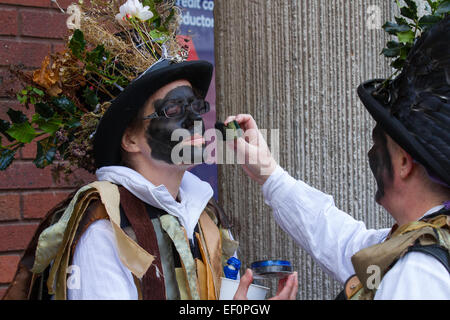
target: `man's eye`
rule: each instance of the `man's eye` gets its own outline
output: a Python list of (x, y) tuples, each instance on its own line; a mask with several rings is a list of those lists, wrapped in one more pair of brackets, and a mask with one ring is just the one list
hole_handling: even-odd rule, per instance
[(173, 106), (168, 106), (165, 110), (166, 115), (169, 117), (178, 115), (181, 111), (181, 106), (179, 105), (171, 105)]

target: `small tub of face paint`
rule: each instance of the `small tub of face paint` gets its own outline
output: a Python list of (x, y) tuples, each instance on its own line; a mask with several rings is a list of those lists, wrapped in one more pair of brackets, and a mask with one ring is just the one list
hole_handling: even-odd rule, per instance
[(293, 273), (293, 268), (290, 262), (285, 260), (264, 260), (260, 261), (252, 262), (251, 267), (253, 274), (253, 279), (282, 279), (288, 276)]

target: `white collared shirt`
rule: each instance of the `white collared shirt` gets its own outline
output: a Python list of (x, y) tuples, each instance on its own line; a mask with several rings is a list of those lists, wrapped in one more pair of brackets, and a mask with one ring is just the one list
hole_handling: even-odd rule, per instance
[[(275, 220), (298, 244), (308, 252), (326, 273), (343, 283), (355, 273), (351, 260), (352, 256), (360, 250), (382, 242), (386, 239), (390, 229), (367, 229), (364, 223), (356, 220), (346, 213), (337, 208), (332, 197), (292, 177), (279, 166), (262, 187), (265, 202), (272, 207)], [(399, 260), (384, 276), (376, 293), (375, 299), (450, 299), (450, 275), (446, 268), (436, 259), (427, 254), (416, 252), (410, 252)], [(429, 210), (424, 216), (437, 211), (444, 206), (439, 206)]]
[[(123, 265), (118, 255), (116, 242), (110, 221), (105, 220), (98, 220), (91, 224), (79, 239), (73, 256), (71, 272), (69, 276), (67, 295), (69, 300), (138, 300), (137, 290), (130, 270)], [(106, 180), (123, 186), (141, 200), (153, 206), (160, 208), (177, 217), (186, 230), (189, 238), (192, 239), (194, 229), (202, 212), (213, 195), (213, 191), (210, 185), (189, 172), (185, 172), (181, 183), (179, 192), (180, 202), (175, 201), (164, 185), (155, 186), (134, 170), (123, 167), (115, 166), (113, 167), (104, 167), (96, 171), (97, 178), (101, 181)]]

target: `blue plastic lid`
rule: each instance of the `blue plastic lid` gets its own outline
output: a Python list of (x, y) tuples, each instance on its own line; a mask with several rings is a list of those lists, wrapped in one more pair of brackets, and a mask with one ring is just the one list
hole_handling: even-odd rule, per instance
[(257, 261), (252, 263), (251, 266), (252, 269), (257, 268), (271, 266), (286, 266), (290, 267), (291, 265), (292, 264), (288, 261), (282, 260), (263, 260), (261, 261)]

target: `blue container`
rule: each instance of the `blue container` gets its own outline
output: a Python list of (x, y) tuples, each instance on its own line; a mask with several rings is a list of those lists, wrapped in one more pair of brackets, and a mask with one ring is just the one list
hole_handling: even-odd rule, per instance
[(291, 263), (285, 260), (263, 260), (261, 261), (256, 261), (251, 264), (251, 268), (253, 272), (253, 277), (256, 279), (265, 279), (276, 278), (281, 279), (286, 277), (293, 273), (293, 269)]

